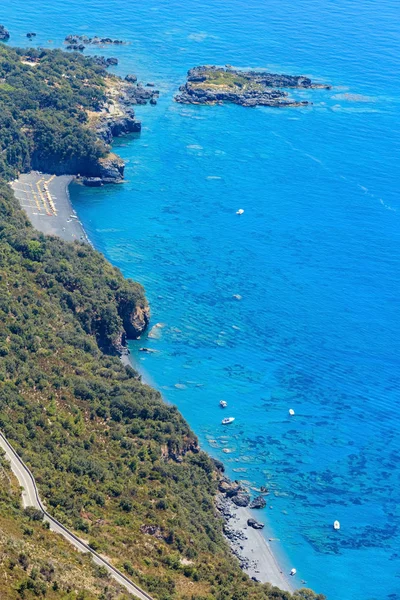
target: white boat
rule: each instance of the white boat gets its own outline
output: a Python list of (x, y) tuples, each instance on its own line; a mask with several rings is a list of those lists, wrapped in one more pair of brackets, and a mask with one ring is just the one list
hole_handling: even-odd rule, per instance
[(333, 524), (333, 528), (336, 530), (340, 530), (340, 522), (337, 520), (335, 520)]
[(237, 216), (238, 215), (242, 215), (244, 213), (244, 209), (238, 209), (240, 210), (236, 211)]
[(297, 570), (294, 568), (292, 568), (290, 572), (290, 575), (293, 576), (297, 573)]
[(293, 409), (289, 409), (289, 414), (290, 416), (294, 416), (295, 415), (295, 411)]
[(234, 417), (229, 417), (222, 419), (221, 423), (225, 425), (228, 424), (232, 423), (235, 419)]
[(223, 408), (227, 407), (227, 402), (225, 400), (221, 400), (219, 403), (219, 405)]

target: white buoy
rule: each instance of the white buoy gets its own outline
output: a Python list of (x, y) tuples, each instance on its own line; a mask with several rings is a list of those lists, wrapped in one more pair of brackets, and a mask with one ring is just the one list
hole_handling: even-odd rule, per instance
[(294, 416), (295, 415), (295, 411), (293, 409), (289, 409), (289, 414), (290, 416)]
[(333, 526), (334, 529), (336, 530), (340, 530), (340, 522), (337, 520), (335, 520)]
[(236, 211), (237, 216), (238, 215), (242, 215), (244, 213), (244, 209), (238, 209), (240, 210)]
[(294, 568), (292, 568), (290, 572), (290, 575), (293, 576), (297, 573), (297, 570)]

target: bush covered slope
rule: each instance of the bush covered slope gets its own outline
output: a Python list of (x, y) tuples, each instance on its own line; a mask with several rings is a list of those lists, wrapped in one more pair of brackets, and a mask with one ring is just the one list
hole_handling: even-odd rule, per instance
[[(0, 187), (0, 427), (32, 470), (49, 511), (150, 592), (157, 600), (248, 600), (289, 599), (290, 594), (254, 582), (241, 572), (222, 535), (222, 523), (213, 508), (218, 476), (209, 457), (198, 450), (196, 438), (175, 407), (164, 404), (158, 392), (141, 383), (133, 368), (123, 366), (114, 354), (125, 334), (132, 335), (132, 315), (147, 310), (141, 286), (125, 278), (90, 246), (42, 236), (31, 227), (5, 182)], [(1, 47), (3, 77), (0, 118), (7, 119), (0, 130), (2, 176), (11, 177), (35, 152), (42, 155), (51, 148), (62, 153), (67, 146), (64, 132), (78, 132), (70, 148), (75, 153), (81, 135), (82, 153), (94, 143), (80, 124), (82, 112), (77, 105), (96, 102), (102, 95), (102, 78), (92, 66), (64, 88), (63, 73), (87, 68), (85, 59), (54, 52), (47, 70), (45, 59), (39, 67), (15, 67), (17, 53)], [(15, 540), (27, 535), (16, 545), (28, 556), (29, 566), (15, 564), (15, 550), (8, 542), (1, 547), (0, 597), (4, 599), (46, 597), (53, 599), (83, 600), (82, 581), (89, 597), (112, 600), (119, 592), (112, 586), (104, 593), (89, 562), (54, 539), (54, 553), (71, 554), (71, 568), (82, 567), (82, 576), (68, 592), (65, 586), (49, 586), (41, 575), (40, 556), (46, 563), (52, 536), (39, 524), (29, 525), (14, 496), (4, 488), (0, 496), (0, 539), (8, 539), (4, 531), (15, 528)], [(31, 80), (33, 69), (46, 69), (45, 79), (52, 79), (54, 88), (47, 97), (39, 85), (35, 102), (28, 92), (23, 102), (15, 90), (37, 85)], [(98, 94), (85, 100), (86, 77), (96, 78)], [(56, 107), (61, 135), (53, 134), (50, 105)], [(35, 123), (45, 122), (44, 134), (38, 136)], [(15, 78), (7, 77), (11, 63), (15, 68)], [(311, 592), (295, 598), (316, 598)], [(29, 549), (24, 551), (25, 539), (29, 538)], [(34, 531), (24, 534), (24, 526)]]
[(48, 600), (94, 600), (100, 597), (110, 600), (133, 600), (133, 597), (108, 576), (107, 572), (93, 563), (88, 555), (84, 555), (74, 551), (70, 544), (61, 537), (49, 532), (42, 520), (40, 511), (22, 510), (18, 485), (10, 470), (8, 462), (2, 459), (0, 452), (0, 600), (18, 600), (44, 597)]
[(118, 294), (128, 285), (117, 271), (96, 251), (79, 243), (69, 244), (54, 238), (47, 238), (31, 229), (7, 185), (0, 188), (0, 427), (31, 468), (50, 511), (159, 599), (185, 598), (190, 599), (289, 598), (286, 594), (252, 582), (239, 569), (222, 536), (222, 524), (214, 509), (216, 474), (211, 460), (202, 452), (198, 452), (196, 439), (175, 407), (164, 404), (158, 392), (141, 383), (133, 369), (124, 367), (118, 358), (103, 354), (98, 345), (112, 339), (118, 328)]
[(106, 148), (87, 127), (88, 111), (99, 111), (105, 100), (104, 68), (95, 64), (92, 60), (77, 54), (67, 54), (59, 50), (30, 50), (14, 49), (0, 44), (0, 172), (7, 178), (15, 177), (17, 173), (33, 168), (42, 170), (45, 165), (58, 163), (69, 166), (69, 173), (89, 173), (100, 157), (106, 155)]

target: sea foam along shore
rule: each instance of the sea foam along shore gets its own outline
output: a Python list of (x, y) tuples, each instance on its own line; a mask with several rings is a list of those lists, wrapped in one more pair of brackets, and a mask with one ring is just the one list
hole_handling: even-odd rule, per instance
[[(33, 172), (29, 174), (22, 175), (12, 185), (21, 206), (26, 212), (34, 227), (44, 234), (56, 235), (68, 241), (78, 240), (88, 242), (88, 238), (80, 221), (76, 218), (71, 219), (71, 215), (76, 215), (71, 204), (68, 189), (68, 185), (73, 181), (73, 177), (45, 175)], [(217, 507), (225, 522), (225, 534), (233, 552), (239, 560), (242, 568), (248, 575), (263, 583), (268, 582), (284, 590), (292, 592), (295, 588), (282, 571), (272, 550), (261, 532), (252, 528), (247, 525), (247, 520), (253, 516), (247, 508), (236, 507), (233, 503), (217, 495)], [(57, 190), (57, 195), (53, 197), (55, 211), (41, 209), (38, 214), (37, 203), (45, 202), (45, 206), (49, 209), (44, 192), (43, 181), (48, 181), (51, 177), (51, 182), (46, 184), (47, 190)], [(122, 364), (136, 366), (126, 354), (121, 355)], [(42, 196), (37, 190), (38, 181)], [(75, 228), (67, 231), (66, 226)]]

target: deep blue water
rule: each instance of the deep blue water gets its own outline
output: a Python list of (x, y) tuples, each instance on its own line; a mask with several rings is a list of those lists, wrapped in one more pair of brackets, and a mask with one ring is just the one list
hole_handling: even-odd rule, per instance
[[(399, 445), (400, 353), (399, 291), (400, 200), (398, 195), (400, 26), (397, 0), (245, 0), (189, 0), (133, 2), (110, 0), (103, 6), (96, 1), (13, 0), (7, 9), (0, 8), (0, 21), (10, 27), (13, 44), (26, 44), (25, 32), (38, 31), (37, 44), (57, 47), (68, 32), (107, 35), (131, 41), (131, 45), (104, 50), (104, 55), (119, 57), (118, 75), (135, 72), (144, 81), (155, 81), (162, 94), (158, 105), (136, 110), (144, 125), (140, 138), (119, 140), (114, 149), (127, 161), (125, 185), (95, 190), (73, 187), (72, 200), (94, 245), (125, 273), (144, 283), (151, 306), (157, 336), (131, 345), (133, 355), (145, 377), (161, 390), (168, 401), (176, 403), (199, 437), (204, 448), (226, 463), (229, 474), (253, 486), (267, 485), (271, 491), (263, 517), (284, 568), (297, 567), (298, 577), (333, 600), (400, 599), (400, 449)], [(206, 63), (256, 67), (309, 76), (334, 85), (332, 90), (292, 94), (315, 102), (305, 109), (245, 109), (237, 106), (185, 107), (171, 100), (189, 67)], [(237, 417), (234, 424), (224, 429), (219, 422), (227, 414)], [(145, 344), (159, 353), (144, 356), (137, 349)], [(222, 397), (229, 402), (225, 413), (217, 405)], [(331, 529), (335, 518), (342, 524), (339, 534)], [(246, 210), (242, 217), (234, 213), (239, 207)]]

